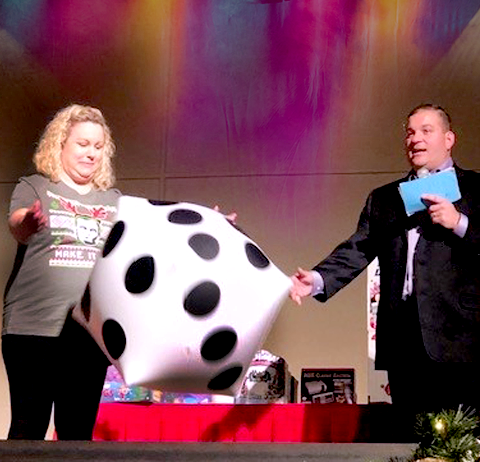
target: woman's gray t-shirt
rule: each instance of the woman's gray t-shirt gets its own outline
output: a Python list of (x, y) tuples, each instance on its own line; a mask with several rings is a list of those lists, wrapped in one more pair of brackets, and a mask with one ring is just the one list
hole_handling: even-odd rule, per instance
[(27, 246), (19, 244), (14, 267), (5, 291), (2, 335), (9, 334), (51, 336), (59, 336), (69, 310), (81, 299), (95, 262), (113, 225), (120, 193), (116, 188), (105, 191), (93, 190), (83, 196), (62, 182), (53, 182), (40, 174), (20, 178), (13, 193), (10, 205), (10, 214), (21, 208), (30, 207), (37, 199), (41, 201), (42, 209), (48, 221), (47, 227), (32, 236)]

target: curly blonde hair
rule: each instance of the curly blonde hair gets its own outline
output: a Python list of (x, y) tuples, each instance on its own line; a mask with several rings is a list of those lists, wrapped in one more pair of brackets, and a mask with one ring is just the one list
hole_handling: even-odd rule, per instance
[(90, 122), (98, 124), (102, 126), (104, 132), (105, 142), (99, 167), (95, 173), (92, 182), (95, 188), (99, 190), (106, 190), (112, 187), (115, 181), (115, 178), (112, 165), (112, 161), (115, 151), (115, 147), (110, 130), (101, 111), (93, 107), (74, 104), (59, 110), (47, 126), (41, 137), (34, 155), (33, 160), (38, 172), (42, 173), (55, 182), (60, 181), (60, 174), (62, 170), (61, 155), (64, 144), (70, 133), (72, 126), (78, 123), (85, 122)]

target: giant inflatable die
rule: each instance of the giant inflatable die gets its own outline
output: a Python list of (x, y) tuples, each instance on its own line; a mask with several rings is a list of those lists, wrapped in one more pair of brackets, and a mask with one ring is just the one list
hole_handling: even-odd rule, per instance
[(74, 317), (85, 326), (111, 361), (121, 373), (127, 385), (137, 385), (169, 391), (236, 395), (255, 352), (261, 347), (289, 291), (290, 279), (276, 267), (253, 241), (220, 213), (197, 204), (159, 202), (136, 197), (124, 196), (119, 199), (117, 219), (107, 240), (101, 257), (97, 261), (81, 302), (74, 310)]

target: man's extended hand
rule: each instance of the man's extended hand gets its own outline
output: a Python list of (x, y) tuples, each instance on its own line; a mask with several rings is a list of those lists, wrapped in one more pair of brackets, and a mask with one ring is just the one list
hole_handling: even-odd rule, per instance
[(438, 224), (448, 229), (454, 230), (460, 220), (461, 215), (450, 201), (440, 196), (430, 194), (426, 194), (421, 196), (428, 207), (428, 211), (433, 224)]
[(292, 286), (290, 292), (290, 298), (294, 301), (300, 306), (302, 302), (302, 298), (311, 295), (313, 288), (313, 277), (310, 271), (306, 271), (301, 268), (298, 268), (295, 274), (291, 276)]

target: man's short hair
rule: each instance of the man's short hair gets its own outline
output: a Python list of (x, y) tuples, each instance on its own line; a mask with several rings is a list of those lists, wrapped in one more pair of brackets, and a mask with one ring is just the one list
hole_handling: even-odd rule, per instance
[(437, 112), (443, 121), (444, 127), (446, 131), (452, 131), (452, 121), (450, 116), (446, 110), (441, 106), (429, 103), (424, 103), (417, 106), (411, 110), (407, 117), (407, 122), (411, 116), (422, 110), (432, 110)]

